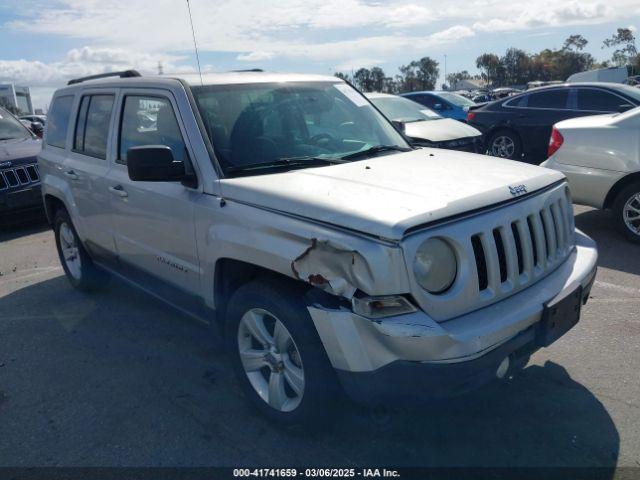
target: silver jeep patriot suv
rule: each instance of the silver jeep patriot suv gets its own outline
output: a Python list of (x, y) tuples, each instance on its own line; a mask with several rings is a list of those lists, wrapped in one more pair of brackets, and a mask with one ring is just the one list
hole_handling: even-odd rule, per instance
[(39, 161), (46, 212), (54, 230), (61, 262), (72, 286), (86, 291), (100, 287), (110, 274), (126, 280), (192, 316), (211, 324), (223, 337), (246, 395), (268, 416), (285, 424), (320, 418), (342, 389), (356, 401), (371, 403), (456, 394), (506, 376), (525, 365), (532, 352), (555, 341), (577, 323), (595, 276), (597, 253), (594, 242), (575, 228), (569, 191), (563, 174), (543, 168), (474, 154), (438, 149), (412, 148), (396, 125), (387, 120), (363, 95), (337, 77), (243, 72), (174, 78), (141, 75), (130, 71), (74, 80), (55, 93)]

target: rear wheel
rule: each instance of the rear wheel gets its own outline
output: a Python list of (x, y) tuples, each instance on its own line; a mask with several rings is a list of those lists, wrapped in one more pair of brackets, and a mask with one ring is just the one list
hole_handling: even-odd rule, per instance
[(75, 229), (67, 212), (63, 209), (59, 209), (54, 216), (54, 229), (56, 244), (60, 260), (66, 275), (71, 284), (79, 290), (88, 291), (96, 290), (104, 285), (108, 279), (108, 274), (96, 267), (87, 253), (80, 241)]
[(493, 156), (501, 158), (520, 160), (522, 156), (522, 142), (519, 136), (514, 132), (510, 130), (499, 130), (491, 136), (490, 140), (488, 143), (488, 153)]
[(625, 187), (617, 196), (613, 205), (613, 211), (615, 216), (615, 220), (618, 230), (630, 240), (636, 243), (640, 243), (640, 182)]
[(284, 284), (254, 281), (239, 288), (230, 300), (227, 321), (226, 342), (231, 354), (235, 372), (244, 392), (265, 416), (274, 421), (285, 425), (315, 423), (327, 417), (332, 410), (331, 406), (339, 394), (335, 375), (299, 291)]

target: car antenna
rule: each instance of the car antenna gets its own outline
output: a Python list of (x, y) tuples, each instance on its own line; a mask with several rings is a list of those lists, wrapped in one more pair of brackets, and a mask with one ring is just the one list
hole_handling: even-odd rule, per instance
[(193, 24), (192, 17), (189, 0), (186, 0), (191, 28), (192, 32), (193, 39), (195, 52), (197, 63), (198, 71), (201, 83), (202, 86), (203, 84), (202, 73), (200, 63), (198, 50), (197, 45), (195, 32)]

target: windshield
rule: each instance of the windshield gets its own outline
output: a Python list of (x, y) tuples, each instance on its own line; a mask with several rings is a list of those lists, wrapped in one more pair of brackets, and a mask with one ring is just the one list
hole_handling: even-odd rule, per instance
[(375, 97), (369, 99), (373, 104), (381, 110), (384, 115), (393, 120), (400, 121), (407, 123), (428, 120), (441, 119), (442, 117), (433, 111), (409, 99), (401, 97)]
[[(288, 83), (261, 83), (192, 87), (196, 102), (217, 157), (225, 173), (237, 172), (245, 166), (254, 168), (258, 165), (293, 165), (292, 159), (300, 166), (300, 160), (310, 159), (309, 166), (319, 165), (318, 158), (339, 160), (356, 152), (386, 152), (392, 149), (370, 149), (381, 146), (410, 148), (399, 132), (357, 91), (345, 83), (327, 82), (292, 82)], [(357, 156), (349, 159), (362, 158)]]
[(28, 130), (12, 115), (5, 110), (0, 108), (0, 140), (4, 140), (20, 138), (31, 138), (32, 136)]
[(461, 107), (477, 105), (473, 101), (466, 98), (460, 95), (448, 92), (438, 92), (438, 96), (457, 106)]

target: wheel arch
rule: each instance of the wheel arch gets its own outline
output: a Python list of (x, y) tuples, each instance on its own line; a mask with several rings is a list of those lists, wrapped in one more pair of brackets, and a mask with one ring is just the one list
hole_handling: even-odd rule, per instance
[(305, 296), (306, 304), (321, 304), (325, 306), (335, 306), (345, 301), (341, 298), (326, 292), (306, 282), (288, 276), (274, 270), (233, 258), (224, 257), (217, 260), (215, 265), (213, 291), (217, 326), (223, 331), (229, 299), (238, 288), (252, 281), (259, 280), (266, 282), (272, 282), (280, 284), (284, 288), (289, 288), (296, 293)]
[(620, 179), (612, 186), (607, 195), (603, 204), (603, 209), (608, 209), (612, 208), (616, 198), (621, 191), (629, 185), (636, 183), (640, 183), (640, 171), (629, 174)]
[(58, 209), (65, 209), (68, 213), (68, 209), (64, 201), (57, 196), (49, 193), (44, 195), (44, 201), (45, 213), (48, 223), (52, 225), (56, 213)]

